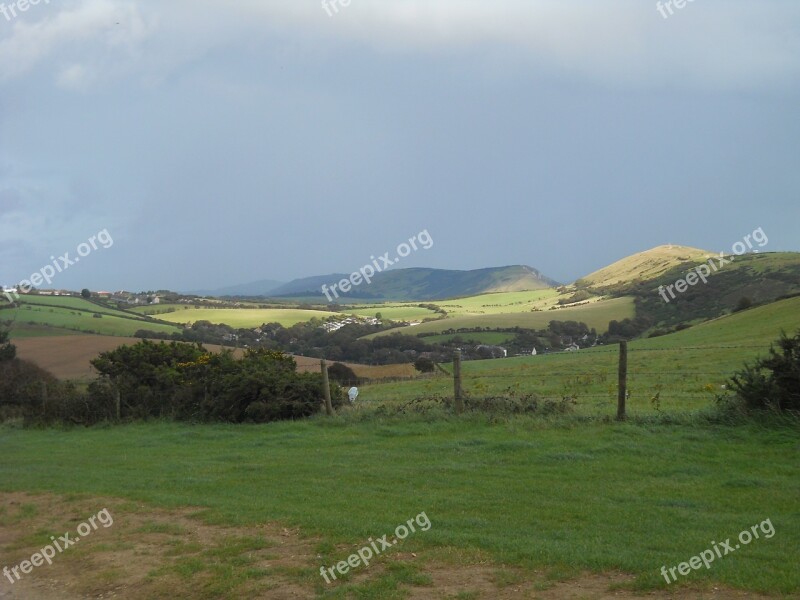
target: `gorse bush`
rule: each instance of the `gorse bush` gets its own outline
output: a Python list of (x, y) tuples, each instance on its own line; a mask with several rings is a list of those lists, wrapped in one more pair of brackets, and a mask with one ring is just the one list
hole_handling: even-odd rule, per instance
[(800, 412), (800, 330), (793, 337), (789, 337), (783, 332), (781, 338), (770, 348), (768, 357), (756, 361), (754, 365), (745, 364), (743, 369), (734, 375), (730, 383), (738, 398), (746, 409)]
[[(155, 417), (197, 421), (260, 422), (307, 417), (320, 409), (322, 393), (322, 376), (316, 373), (297, 373), (295, 359), (280, 352), (262, 349), (249, 350), (238, 360), (229, 350), (214, 355), (199, 345), (142, 341), (132, 346), (125, 346), (102, 354), (91, 362), (101, 375), (101, 381), (90, 386), (90, 393), (112, 400), (115, 393), (119, 393), (122, 417), (137, 419)], [(343, 404), (343, 391), (337, 386), (331, 385), (331, 397), (335, 406)]]
[[(71, 383), (61, 382), (48, 372), (31, 363), (14, 358), (0, 361), (0, 420), (21, 419), (30, 424), (68, 423), (86, 425), (116, 419), (119, 403), (119, 416), (125, 420), (164, 418), (189, 421), (262, 422), (306, 417), (320, 410), (323, 394), (321, 373), (298, 373), (295, 359), (280, 352), (261, 349), (247, 351), (239, 360), (229, 350), (215, 355), (199, 345), (142, 341), (132, 346), (123, 346), (102, 354), (91, 362), (100, 375), (84, 392)], [(344, 391), (333, 383), (330, 387), (332, 403), (336, 407), (344, 405)]]

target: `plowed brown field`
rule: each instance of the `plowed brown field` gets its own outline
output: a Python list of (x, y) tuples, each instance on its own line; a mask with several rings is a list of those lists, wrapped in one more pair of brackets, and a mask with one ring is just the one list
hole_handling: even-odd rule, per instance
[[(95, 377), (96, 373), (89, 362), (101, 353), (112, 350), (124, 344), (130, 345), (139, 342), (139, 338), (133, 338), (87, 335), (62, 336), (25, 338), (14, 340), (19, 358), (33, 362), (62, 379), (81, 380), (89, 380)], [(409, 364), (400, 365), (372, 366), (347, 363), (359, 377), (380, 378), (413, 376), (414, 372), (413, 366)], [(299, 371), (319, 371), (319, 359), (295, 356)], [(219, 352), (223, 347), (214, 345), (204, 345), (210, 351)], [(234, 350), (240, 355), (242, 350)]]

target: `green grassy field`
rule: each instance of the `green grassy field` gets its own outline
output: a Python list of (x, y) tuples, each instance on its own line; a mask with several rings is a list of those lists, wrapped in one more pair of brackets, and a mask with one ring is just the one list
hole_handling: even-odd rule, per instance
[(195, 308), (195, 305), (188, 304), (168, 303), (164, 303), (160, 304), (155, 304), (143, 306), (133, 306), (130, 311), (142, 315), (149, 315), (156, 316), (167, 313)]
[(475, 315), (527, 312), (534, 308), (545, 308), (553, 305), (560, 294), (554, 289), (546, 289), (542, 290), (513, 292), (502, 292), (483, 294), (449, 300), (431, 302), (447, 311), (449, 315), (453, 317)]
[(375, 317), (376, 313), (380, 313), (383, 319), (399, 321), (414, 321), (429, 318), (435, 318), (439, 316), (436, 312), (426, 308), (421, 308), (415, 305), (402, 305), (393, 304), (389, 305), (379, 305), (357, 306), (346, 309), (345, 313), (367, 317)]
[[(554, 579), (571, 578), (586, 570), (601, 572), (621, 570), (636, 575), (636, 589), (667, 588), (658, 569), (676, 565), (719, 541), (770, 518), (776, 532), (773, 538), (760, 540), (671, 586), (672, 592), (687, 584), (703, 588), (722, 584), (740, 589), (787, 593), (800, 590), (800, 571), (792, 567), (800, 558), (800, 514), (797, 510), (800, 476), (796, 430), (693, 426), (544, 423), (519, 417), (494, 425), (481, 418), (364, 421), (345, 415), (334, 418), (248, 427), (147, 424), (73, 431), (3, 429), (0, 438), (0, 489), (115, 496), (164, 507), (201, 506), (206, 522), (247, 526), (277, 520), (324, 538), (305, 568), (294, 573), (298, 583), (316, 590), (320, 597), (402, 598), (396, 589), (377, 594), (391, 574), (375, 569), (357, 582), (346, 576), (344, 586), (325, 589), (317, 569), (340, 560), (343, 552), (333, 544), (362, 545), (424, 510), (433, 527), (404, 541), (403, 550), (421, 556), (412, 568), (421, 572), (444, 558), (467, 565), (478, 560), (519, 567), (532, 579), (543, 569)], [(213, 572), (216, 559), (194, 557), (193, 573)]]
[(67, 296), (53, 296), (21, 295), (20, 300), (21, 304), (25, 305), (44, 306), (70, 309), (78, 311), (94, 313), (109, 314), (118, 316), (123, 315), (134, 318), (137, 316), (135, 315), (109, 307), (99, 305), (82, 298)]
[(176, 323), (187, 323), (205, 320), (215, 323), (222, 323), (234, 328), (244, 328), (257, 327), (265, 323), (276, 322), (286, 327), (315, 318), (322, 319), (340, 314), (325, 311), (294, 309), (200, 309), (191, 308), (185, 310), (180, 309), (175, 312), (157, 315), (159, 319)]
[[(97, 305), (81, 298), (69, 297), (55, 297), (27, 295), (21, 297), (21, 305), (15, 309), (3, 309), (3, 319), (14, 321), (10, 329), (11, 337), (29, 337), (43, 335), (59, 335), (69, 332), (97, 333), (101, 335), (122, 336), (131, 337), (140, 329), (169, 333), (180, 331), (177, 327), (160, 323), (155, 323), (148, 319), (125, 312)], [(100, 318), (94, 317), (95, 313), (103, 316)]]
[[(743, 362), (765, 354), (771, 342), (777, 339), (781, 331), (793, 332), (800, 328), (800, 298), (792, 298), (711, 321), (670, 335), (631, 342), (629, 346), (628, 409), (635, 414), (693, 411), (706, 406), (724, 391), (722, 387)], [(576, 397), (578, 413), (589, 415), (613, 415), (616, 406), (618, 349), (612, 346), (526, 357), (464, 362), (462, 368), (465, 390), (476, 396), (498, 395), (511, 390), (517, 393), (535, 393), (549, 398)], [(360, 399), (364, 402), (403, 404), (419, 396), (452, 395), (452, 380), (444, 375), (433, 379), (362, 386)], [(657, 395), (658, 403), (651, 401)]]
[[(606, 331), (610, 320), (620, 320), (634, 316), (633, 298), (624, 297), (595, 302), (580, 306), (561, 309), (522, 312), (492, 313), (454, 317), (421, 324), (411, 329), (397, 328), (366, 337), (386, 335), (396, 332), (412, 334), (425, 333), (440, 333), (449, 329), (484, 327), (504, 328), (521, 327), (531, 329), (546, 329), (551, 320), (565, 321), (570, 320), (581, 321), (601, 333)], [(442, 303), (441, 307), (448, 311), (449, 303)]]

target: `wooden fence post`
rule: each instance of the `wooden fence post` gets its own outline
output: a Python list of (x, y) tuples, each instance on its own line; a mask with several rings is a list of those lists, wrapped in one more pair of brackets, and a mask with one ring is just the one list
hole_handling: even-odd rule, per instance
[(461, 414), (464, 409), (462, 394), (461, 363), (461, 353), (460, 349), (454, 350), (453, 361), (454, 393), (455, 409), (456, 414)]
[(115, 408), (115, 412), (116, 420), (118, 423), (121, 419), (121, 397), (120, 393), (119, 388), (116, 384), (113, 385), (114, 392)]
[(46, 418), (47, 403), (48, 395), (47, 383), (45, 381), (41, 381), (41, 390), (42, 410), (42, 414), (43, 418)]
[(323, 378), (324, 396), (326, 413), (330, 416), (334, 414), (331, 400), (330, 391), (328, 372), (326, 361), (323, 358), (320, 362), (321, 366), (321, 370)]
[(623, 340), (620, 344), (618, 380), (618, 401), (617, 420), (625, 420), (626, 416), (627, 377), (627, 342)]

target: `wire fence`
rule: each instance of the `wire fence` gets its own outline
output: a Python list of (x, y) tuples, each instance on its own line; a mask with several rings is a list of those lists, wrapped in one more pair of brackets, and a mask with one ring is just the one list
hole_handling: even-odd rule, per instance
[[(466, 397), (498, 397), (504, 395), (536, 394), (546, 398), (577, 398), (598, 406), (607, 406), (616, 400), (619, 418), (625, 418), (627, 401), (631, 399), (638, 409), (644, 406), (658, 410), (684, 410), (709, 404), (730, 392), (729, 383), (735, 372), (743, 367), (744, 360), (755, 355), (754, 350), (767, 351), (764, 345), (735, 344), (699, 345), (674, 348), (628, 348), (625, 342), (618, 347), (595, 348), (527, 356), (528, 360), (514, 360), (512, 364), (504, 365), (509, 358), (464, 360), (459, 350), (454, 353), (453, 363), (435, 364), (435, 372), (408, 377), (397, 377), (341, 382), (346, 385), (416, 382), (432, 384), (413, 388), (417, 394), (422, 388), (433, 394), (445, 393), (453, 399), (458, 411), (459, 395)], [(410, 394), (389, 387), (384, 394), (405, 398)]]

